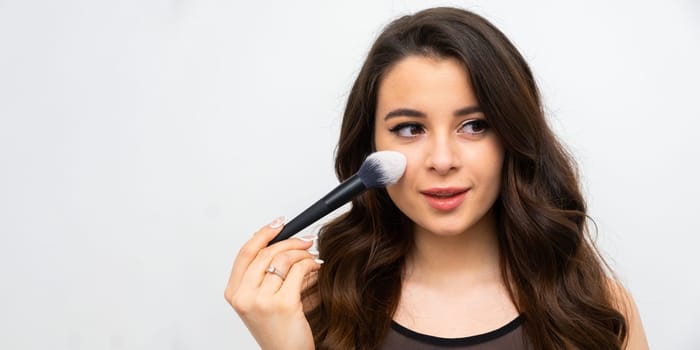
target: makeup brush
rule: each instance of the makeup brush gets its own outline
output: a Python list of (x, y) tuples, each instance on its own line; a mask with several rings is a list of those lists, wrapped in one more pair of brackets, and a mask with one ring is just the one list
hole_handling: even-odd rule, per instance
[(290, 237), (349, 201), (354, 197), (370, 188), (384, 187), (396, 183), (403, 175), (406, 165), (406, 159), (404, 155), (395, 151), (380, 151), (371, 154), (365, 159), (358, 172), (343, 182), (314, 204), (286, 224), (283, 229), (268, 245), (284, 240)]

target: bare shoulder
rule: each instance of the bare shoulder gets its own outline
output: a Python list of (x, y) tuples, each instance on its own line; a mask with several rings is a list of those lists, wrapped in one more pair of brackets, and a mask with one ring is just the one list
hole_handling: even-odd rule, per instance
[(619, 311), (624, 315), (627, 321), (629, 333), (627, 339), (623, 348), (627, 350), (648, 350), (649, 348), (639, 312), (632, 296), (624, 287), (620, 282), (612, 278), (608, 278), (608, 286), (610, 289), (614, 304)]

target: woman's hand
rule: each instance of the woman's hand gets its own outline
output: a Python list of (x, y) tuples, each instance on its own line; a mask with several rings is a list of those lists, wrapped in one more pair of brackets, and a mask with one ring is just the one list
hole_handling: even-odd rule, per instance
[[(295, 238), (285, 240), (267, 247), (268, 243), (281, 231), (284, 218), (278, 218), (269, 225), (262, 228), (243, 246), (235, 260), (229, 280), (225, 290), (225, 297), (246, 325), (262, 349), (314, 349), (313, 335), (303, 312), (301, 294), (306, 276), (319, 269), (321, 261), (307, 251), (313, 244), (312, 240), (307, 241)], [(274, 268), (275, 272), (270, 271)]]

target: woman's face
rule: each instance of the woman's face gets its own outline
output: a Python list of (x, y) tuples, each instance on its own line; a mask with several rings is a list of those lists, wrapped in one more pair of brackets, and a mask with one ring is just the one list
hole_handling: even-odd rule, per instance
[(374, 138), (376, 150), (396, 150), (407, 156), (407, 167), (404, 175), (398, 183), (387, 188), (388, 194), (399, 209), (415, 223), (417, 230), (424, 230), (437, 235), (460, 235), (479, 223), (490, 210), (500, 191), (500, 183), (504, 152), (499, 139), (489, 125), (480, 109), (465, 68), (460, 62), (452, 58), (433, 58), (422, 56), (408, 56), (397, 63), (386, 72), (379, 85)]

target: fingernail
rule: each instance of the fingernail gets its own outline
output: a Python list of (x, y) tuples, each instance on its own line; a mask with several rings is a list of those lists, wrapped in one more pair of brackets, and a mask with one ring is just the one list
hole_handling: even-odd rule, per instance
[(319, 252), (316, 250), (312, 248), (311, 248), (307, 250), (308, 253), (315, 256), (319, 256)]
[(304, 241), (309, 242), (316, 240), (318, 237), (317, 235), (313, 234), (306, 234), (308, 235), (304, 235), (297, 237), (300, 239)]
[(324, 263), (324, 261), (320, 259), (315, 259), (314, 261), (318, 264), (320, 265)]
[(281, 227), (285, 220), (285, 218), (284, 216), (280, 216), (271, 222), (268, 226), (271, 228), (275, 229)]

